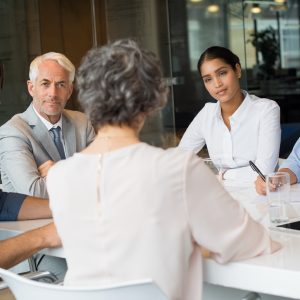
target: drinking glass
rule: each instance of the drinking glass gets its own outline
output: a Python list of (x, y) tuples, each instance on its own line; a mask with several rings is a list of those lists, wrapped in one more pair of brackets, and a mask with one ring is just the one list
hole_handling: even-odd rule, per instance
[(290, 199), (290, 177), (288, 173), (284, 172), (277, 172), (266, 175), (266, 189), (268, 200), (269, 213), (270, 223), (280, 223), (288, 221), (287, 209), (287, 205)]

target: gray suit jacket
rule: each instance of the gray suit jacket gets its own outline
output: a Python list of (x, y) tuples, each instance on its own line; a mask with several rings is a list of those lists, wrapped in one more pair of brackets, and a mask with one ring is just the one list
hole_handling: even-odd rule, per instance
[[(38, 170), (39, 166), (48, 160), (59, 161), (60, 157), (56, 147), (50, 134), (46, 127), (35, 113), (31, 104), (25, 112), (15, 115), (6, 123), (0, 127), (0, 166), (3, 191), (10, 192), (14, 192), (46, 198), (48, 198), (46, 187), (46, 179), (41, 177)], [(70, 157), (76, 152), (83, 150), (94, 138), (95, 134), (93, 127), (84, 114), (78, 111), (64, 110), (62, 118), (62, 133), (64, 138), (66, 157)]]

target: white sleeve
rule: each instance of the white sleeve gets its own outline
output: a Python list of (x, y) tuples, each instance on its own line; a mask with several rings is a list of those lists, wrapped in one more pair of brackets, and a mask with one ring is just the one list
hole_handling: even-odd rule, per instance
[[(262, 112), (259, 119), (259, 126), (257, 147), (256, 158), (254, 162), (264, 175), (274, 171), (278, 162), (280, 143), (281, 138), (280, 117), (280, 109), (278, 105), (273, 101), (269, 100), (268, 104)], [(234, 169), (229, 169), (224, 175), (225, 179), (237, 180), (247, 182), (253, 182), (257, 178), (258, 174), (252, 170), (250, 166), (243, 167)]]
[(202, 125), (202, 118), (203, 110), (201, 110), (196, 116), (191, 123), (185, 132), (178, 146), (179, 147), (185, 150), (190, 150), (196, 153), (197, 153), (202, 149), (206, 142), (203, 133), (204, 129)]
[(278, 162), (281, 136), (280, 119), (280, 109), (278, 105), (274, 101), (270, 101), (271, 103), (264, 111), (261, 116), (260, 123), (260, 127), (258, 139), (258, 146), (256, 160), (254, 162), (264, 175), (274, 171)]
[(253, 171), (253, 169), (249, 166), (245, 166), (247, 167), (243, 167), (232, 169), (227, 170), (224, 174), (223, 177), (225, 180), (233, 180), (238, 182), (239, 184), (253, 182), (255, 181), (258, 175), (257, 173)]
[(244, 259), (271, 252), (271, 240), (266, 229), (260, 224), (253, 220), (241, 205), (237, 201), (233, 199), (204, 164), (201, 159), (194, 157), (190, 157), (186, 167), (185, 177), (186, 181), (185, 199), (187, 210), (188, 220), (190, 225), (193, 237), (197, 244), (204, 247), (212, 252), (216, 260), (223, 263), (232, 260)]

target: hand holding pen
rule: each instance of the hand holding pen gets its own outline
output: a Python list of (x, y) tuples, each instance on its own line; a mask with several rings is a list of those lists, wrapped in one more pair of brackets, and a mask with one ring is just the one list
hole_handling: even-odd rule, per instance
[(249, 161), (249, 164), (253, 170), (257, 173), (258, 173), (259, 177), (257, 178), (255, 182), (255, 186), (257, 193), (262, 195), (266, 195), (266, 186), (265, 181), (266, 183), (266, 178), (258, 168), (252, 161)]
[(264, 182), (266, 182), (266, 178), (258, 168), (252, 161), (249, 161), (249, 164), (253, 170), (257, 173)]

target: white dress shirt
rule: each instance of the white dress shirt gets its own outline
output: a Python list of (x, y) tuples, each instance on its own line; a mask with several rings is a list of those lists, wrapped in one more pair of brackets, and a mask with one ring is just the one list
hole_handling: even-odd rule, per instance
[(242, 103), (232, 116), (229, 118), (231, 131), (226, 127), (221, 114), (221, 108), (219, 102), (215, 103), (207, 103), (204, 107), (197, 115), (187, 129), (180, 142), (179, 147), (187, 150), (191, 150), (198, 153), (206, 143), (210, 158), (229, 169), (224, 175), (225, 179), (237, 179), (240, 181), (253, 181), (258, 176), (249, 166), (249, 160), (252, 160), (262, 172), (264, 175), (274, 171), (278, 161), (281, 131), (280, 126), (280, 109), (278, 105), (275, 101), (251, 95), (243, 91), (245, 97)]
[(250, 217), (239, 203), (232, 198), (205, 165), (202, 160), (193, 153), (176, 148), (165, 150), (140, 143), (109, 152), (103, 155), (78, 153), (67, 159), (56, 163), (49, 171), (47, 178), (47, 184), (54, 220), (65, 251), (68, 267), (64, 283), (71, 286), (82, 285), (97, 286), (147, 278), (152, 278), (162, 289), (170, 300), (200, 300), (202, 288), (202, 257), (200, 251), (200, 245), (210, 250), (217, 261), (224, 262), (252, 257), (270, 251), (270, 241), (267, 231)]

